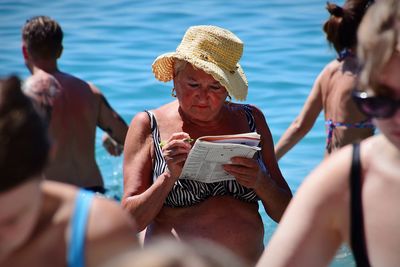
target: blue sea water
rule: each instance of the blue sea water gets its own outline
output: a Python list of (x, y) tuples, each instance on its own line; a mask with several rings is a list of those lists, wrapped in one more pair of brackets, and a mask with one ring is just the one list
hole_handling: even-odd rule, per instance
[[(24, 79), (29, 75), (22, 58), (20, 32), (26, 18), (37, 15), (49, 15), (60, 23), (64, 31), (64, 52), (58, 64), (62, 70), (94, 83), (103, 91), (110, 103), (129, 124), (135, 114), (145, 109), (151, 109), (173, 100), (170, 95), (171, 84), (156, 82), (151, 71), (151, 65), (155, 57), (165, 52), (174, 51), (185, 31), (190, 25), (211, 24), (227, 28), (237, 34), (246, 44), (241, 62), (249, 81), (249, 94), (246, 102), (256, 104), (264, 113), (276, 143), (281, 135), (300, 110), (309, 92), (314, 80), (326, 63), (335, 57), (335, 53), (327, 44), (321, 28), (328, 15), (324, 7), (326, 2), (319, 0), (256, 0), (240, 1), (204, 0), (200, 1), (156, 0), (149, 1), (139, 0), (108, 1), (50, 0), (33, 1), (29, 0), (0, 0), (0, 77), (14, 72)], [(309, 172), (321, 161), (324, 152), (325, 132), (322, 115), (320, 116), (311, 132), (278, 163), (291, 188), (295, 192)], [(107, 154), (101, 145), (101, 132), (98, 131), (96, 142), (96, 157), (105, 180), (109, 196), (120, 196), (122, 189), (122, 157), (114, 158)], [(354, 266), (353, 258), (347, 248), (341, 248), (331, 266)], [(265, 242), (267, 243), (277, 225), (260, 208), (266, 228)]]

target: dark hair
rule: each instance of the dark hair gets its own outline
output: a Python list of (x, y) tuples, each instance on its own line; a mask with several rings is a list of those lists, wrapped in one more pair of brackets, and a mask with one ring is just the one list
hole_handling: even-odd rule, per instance
[(323, 24), (323, 29), (326, 34), (326, 38), (333, 46), (338, 53), (339, 53), (346, 48), (350, 49), (356, 46), (357, 42), (357, 30), (360, 23), (367, 9), (374, 1), (372, 0), (347, 0), (343, 7), (337, 5), (332, 3), (328, 2), (326, 8), (330, 14), (330, 18)]
[(31, 56), (35, 58), (52, 59), (57, 59), (61, 55), (62, 49), (63, 32), (59, 24), (54, 20), (49, 17), (45, 16), (37, 16), (31, 18), (27, 20), (22, 30), (22, 38), (25, 45), (27, 49)]
[(28, 180), (34, 175), (38, 174), (43, 171), (48, 158), (49, 142), (44, 122), (34, 108), (30, 99), (24, 95), (21, 89), (21, 82), (17, 77), (12, 76), (4, 80), (0, 80), (0, 193), (8, 190)]

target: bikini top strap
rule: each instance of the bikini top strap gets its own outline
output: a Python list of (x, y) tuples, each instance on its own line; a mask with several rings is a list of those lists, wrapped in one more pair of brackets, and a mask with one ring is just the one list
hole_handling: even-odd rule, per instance
[(255, 119), (253, 115), (252, 108), (250, 105), (246, 104), (244, 106), (243, 104), (243, 109), (244, 109), (249, 126), (249, 128), (251, 132), (255, 132), (257, 130), (256, 128)]
[(161, 142), (161, 138), (157, 123), (157, 121), (155, 115), (150, 111), (145, 110), (145, 111), (148, 115), (150, 119), (151, 132), (153, 140), (154, 150), (155, 154), (155, 158), (153, 168), (153, 183), (157, 178), (157, 177), (163, 173), (165, 171), (166, 165), (165, 159), (164, 159), (162, 151), (160, 144)]
[(362, 190), (361, 171), (360, 148), (360, 144), (356, 142), (353, 146), (352, 161), (350, 177), (350, 191), (351, 195), (350, 206), (350, 217), (351, 219), (350, 224), (351, 242), (351, 246), (357, 266), (361, 266), (366, 267), (370, 266), (366, 248), (366, 244), (364, 224), (362, 204)]
[(154, 114), (150, 111), (146, 110), (143, 111), (146, 112), (149, 117), (150, 121), (150, 124), (152, 132), (153, 132), (155, 127), (157, 127), (157, 125)]
[(92, 201), (94, 197), (94, 193), (83, 189), (80, 189), (77, 194), (75, 201), (75, 205), (73, 215), (71, 219), (71, 225), (70, 238), (67, 255), (67, 263), (69, 267), (85, 267), (85, 245), (87, 224), (91, 205)]

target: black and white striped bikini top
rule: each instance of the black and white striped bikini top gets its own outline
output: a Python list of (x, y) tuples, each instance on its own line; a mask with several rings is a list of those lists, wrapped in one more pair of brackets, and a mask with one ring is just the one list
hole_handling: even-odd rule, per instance
[[(258, 197), (254, 191), (241, 185), (235, 180), (231, 180), (212, 183), (204, 183), (197, 181), (185, 179), (178, 179), (167, 197), (164, 204), (171, 207), (188, 207), (199, 203), (210, 197), (214, 196), (229, 195), (240, 200), (247, 202), (254, 202), (258, 201)], [(160, 145), (161, 139), (155, 116), (151, 111), (144, 111), (149, 115), (150, 120), (155, 151), (155, 160), (153, 172), (153, 181), (163, 173), (167, 165), (162, 153)], [(247, 105), (243, 105), (244, 110), (249, 124), (250, 130), (252, 132), (256, 131), (255, 121), (251, 111), (251, 107)]]

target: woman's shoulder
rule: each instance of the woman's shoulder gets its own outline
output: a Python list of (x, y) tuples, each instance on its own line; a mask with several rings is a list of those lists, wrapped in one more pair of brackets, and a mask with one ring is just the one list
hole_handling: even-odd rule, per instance
[(50, 223), (49, 221), (49, 225), (62, 224), (68, 225), (73, 215), (75, 209), (76, 203), (76, 198), (78, 194), (79, 189), (75, 186), (68, 184), (63, 183), (56, 181), (46, 180), (41, 183), (41, 188), (44, 198), (44, 202), (46, 203), (44, 211), (46, 217), (52, 218)]
[(365, 139), (361, 143), (361, 147), (360, 149), (362, 165), (366, 168), (371, 169), (375, 168), (379, 168), (382, 166), (386, 166), (388, 169), (391, 166), (395, 166), (400, 164), (398, 157), (399, 154), (398, 149), (384, 134), (378, 134)]
[(228, 106), (230, 111), (233, 112), (243, 112), (258, 113), (262, 112), (261, 111), (256, 105), (247, 103), (230, 103)]
[(146, 109), (135, 114), (135, 115), (132, 120), (131, 125), (131, 126), (136, 127), (142, 127), (145, 125), (149, 125), (149, 122), (154, 118), (158, 119), (161, 118), (167, 114), (171, 113), (172, 110), (177, 110), (175, 101), (174, 101), (172, 102), (171, 102), (161, 106), (154, 109)]
[(102, 221), (104, 224), (103, 230), (105, 229), (114, 230), (120, 228), (131, 229), (129, 230), (136, 234), (136, 225), (130, 217), (115, 200), (107, 199), (108, 198), (101, 196), (94, 196), (92, 204), (90, 211), (93, 221), (93, 222)]
[(348, 145), (335, 151), (328, 156), (309, 174), (305, 180), (308, 184), (312, 184), (311, 188), (314, 188), (316, 192), (321, 192), (325, 196), (326, 200), (331, 200), (330, 196), (336, 197), (346, 192), (343, 188), (347, 188), (350, 173), (352, 158), (352, 152), (353, 150), (352, 145)]
[(348, 59), (341, 61), (337, 61), (339, 60), (335, 59), (329, 62), (324, 68), (321, 73), (321, 75), (325, 75), (329, 77), (332, 77), (333, 75), (338, 73), (342, 75), (349, 75), (349, 74), (353, 75), (357, 75), (359, 71), (359, 64), (356, 58), (349, 58)]
[(178, 113), (179, 103), (176, 99), (175, 101), (170, 102), (151, 110), (148, 111), (153, 114), (157, 119), (158, 120), (163, 120), (164, 118), (168, 118), (177, 114)]
[(56, 181), (48, 180), (46, 180), (41, 183), (42, 192), (46, 195), (57, 198), (57, 202), (62, 203), (73, 202), (75, 198), (76, 194), (78, 190), (76, 186)]
[(339, 60), (333, 59), (335, 60), (332, 60), (328, 63), (325, 66), (322, 70), (321, 73), (321, 75), (325, 75), (329, 76), (333, 73), (337, 72), (342, 67), (343, 63), (338, 61)]

